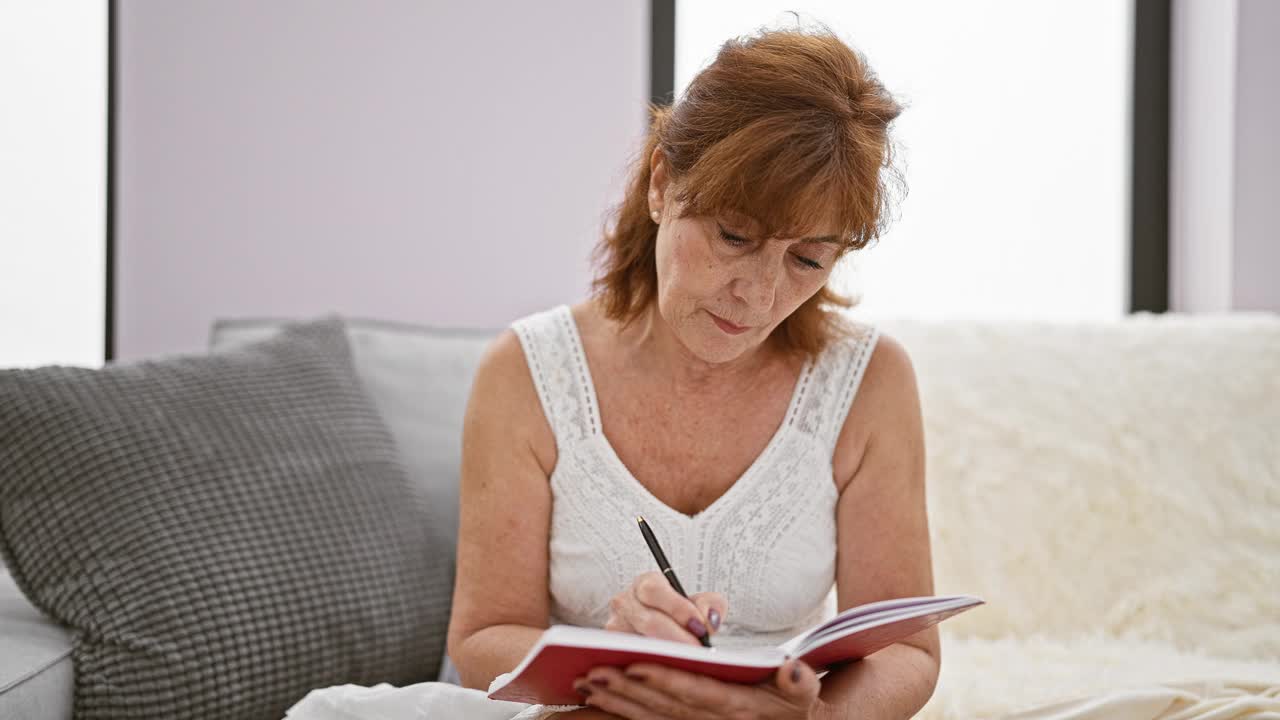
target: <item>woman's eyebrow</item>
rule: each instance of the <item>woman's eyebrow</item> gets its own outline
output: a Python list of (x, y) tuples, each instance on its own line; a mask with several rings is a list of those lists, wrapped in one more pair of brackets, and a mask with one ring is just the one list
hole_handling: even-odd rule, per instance
[[(838, 235), (825, 235), (800, 239), (798, 242), (805, 243), (826, 243), (838, 245), (843, 244)], [(754, 235), (757, 233), (748, 233), (740, 237), (747, 240), (752, 239), (746, 235)], [(723, 225), (720, 229), (724, 230)]]

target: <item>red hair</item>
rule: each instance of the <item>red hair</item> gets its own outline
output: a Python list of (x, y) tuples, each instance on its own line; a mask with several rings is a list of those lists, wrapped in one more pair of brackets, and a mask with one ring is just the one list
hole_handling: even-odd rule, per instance
[[(650, 129), (642, 151), (636, 158), (624, 198), (610, 213), (615, 226), (606, 230), (594, 253), (599, 271), (592, 287), (609, 317), (626, 323), (642, 314), (657, 297), (655, 250), (658, 226), (651, 220), (646, 196), (651, 182), (650, 158), (659, 147), (677, 200), (683, 207), (679, 217), (729, 215), (749, 217), (768, 237), (798, 237), (813, 228), (820, 218), (837, 217), (843, 253), (863, 248), (883, 232), (893, 189), (902, 185), (892, 166), (888, 127), (902, 110), (860, 55), (824, 27), (822, 31), (770, 30), (724, 42), (714, 62), (699, 73), (672, 107), (649, 104)], [(815, 354), (844, 328), (837, 310), (853, 303), (825, 286), (781, 323), (773, 335), (784, 349)]]

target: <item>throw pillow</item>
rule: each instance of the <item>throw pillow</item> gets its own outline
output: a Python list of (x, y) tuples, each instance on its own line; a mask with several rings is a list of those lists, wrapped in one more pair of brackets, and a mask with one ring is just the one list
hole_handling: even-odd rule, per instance
[(449, 610), (448, 561), (431, 551), (425, 498), (405, 474), (393, 440), (355, 377), (341, 319), (334, 316), (290, 326), (267, 340), (207, 355), (172, 356), (90, 369), (61, 367), (0, 371), (0, 549), (17, 584), (37, 607), (75, 630), (76, 718), (268, 718), (275, 720), (311, 689), (339, 684), (406, 684), (434, 679), (444, 642)]

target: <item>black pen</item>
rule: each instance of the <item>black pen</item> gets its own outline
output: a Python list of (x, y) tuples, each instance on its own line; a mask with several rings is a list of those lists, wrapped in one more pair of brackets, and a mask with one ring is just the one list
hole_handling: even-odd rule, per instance
[[(683, 597), (688, 598), (677, 578), (651, 529), (642, 516), (637, 516), (637, 521), (644, 538), (657, 562), (660, 569), (675, 590)], [(706, 647), (711, 648), (709, 637), (710, 633), (708, 629), (700, 638), (701, 644)]]

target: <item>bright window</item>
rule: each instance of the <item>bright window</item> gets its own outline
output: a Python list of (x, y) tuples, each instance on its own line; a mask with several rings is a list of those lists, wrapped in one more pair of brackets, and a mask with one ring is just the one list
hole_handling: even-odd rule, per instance
[(107, 2), (103, 0), (10, 0), (0, 3), (0, 215), (0, 368), (49, 364), (101, 365), (104, 357), (107, 80)]
[[(820, 20), (866, 56), (888, 89), (908, 106), (895, 125), (899, 160), (909, 191), (881, 242), (836, 271), (836, 288), (864, 298), (858, 312), (884, 316), (1071, 319), (1113, 318), (1126, 313), (1128, 289), (1129, 102), (1131, 81), (1132, 3), (1113, 0), (904, 0), (844, 0), (791, 5), (804, 20)], [(772, 1), (677, 2), (676, 37), (676, 97), (700, 69), (710, 62), (722, 41), (764, 27), (794, 26), (795, 18)]]

